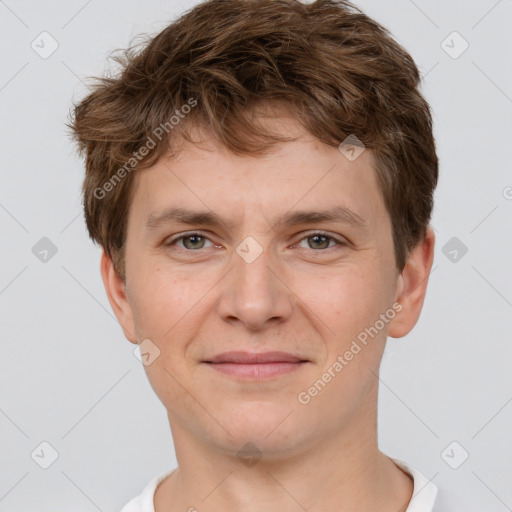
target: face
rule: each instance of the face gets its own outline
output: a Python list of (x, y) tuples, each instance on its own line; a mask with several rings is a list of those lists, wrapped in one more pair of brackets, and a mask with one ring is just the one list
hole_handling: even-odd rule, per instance
[(177, 158), (164, 160), (137, 174), (128, 221), (126, 253), (126, 300), (113, 306), (127, 336), (133, 342), (147, 340), (160, 355), (144, 367), (152, 387), (168, 411), (170, 421), (220, 450), (235, 451), (249, 441), (268, 454), (291, 453), (345, 429), (356, 428), (376, 405), (377, 374), (388, 333), (400, 316), (396, 301), (403, 289), (403, 281), (395, 265), (391, 224), (377, 181), (372, 154), (368, 149), (351, 162), (336, 148), (322, 144), (288, 116), (266, 120), (282, 132), (299, 137), (297, 141), (282, 143), (265, 157), (237, 157), (209, 138), (201, 146), (185, 145)]

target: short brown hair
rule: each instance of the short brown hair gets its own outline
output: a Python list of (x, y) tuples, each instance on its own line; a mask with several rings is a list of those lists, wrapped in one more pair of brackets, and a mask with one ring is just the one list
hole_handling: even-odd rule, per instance
[[(425, 236), (433, 205), (433, 194), (438, 180), (438, 165), (429, 106), (419, 91), (420, 75), (412, 58), (391, 36), (388, 30), (370, 18), (347, 0), (318, 0), (308, 5), (296, 0), (208, 0), (194, 7), (140, 47), (132, 46), (113, 59), (123, 67), (118, 74), (97, 79), (92, 92), (74, 107), (69, 124), (81, 153), (86, 155), (86, 174), (82, 189), (86, 224), (91, 238), (102, 246), (113, 261), (118, 274), (125, 279), (124, 252), (128, 214), (134, 177), (128, 172), (146, 168), (171, 151), (172, 142), (180, 138), (191, 142), (189, 128), (202, 126), (235, 154), (262, 154), (275, 144), (289, 139), (268, 131), (254, 122), (253, 113), (262, 105), (283, 104), (310, 133), (328, 145), (337, 146), (349, 135), (354, 135), (374, 152), (378, 180), (392, 224), (396, 265), (400, 272), (405, 265), (408, 253)], [(169, 122), (173, 115), (180, 118), (178, 123)]]

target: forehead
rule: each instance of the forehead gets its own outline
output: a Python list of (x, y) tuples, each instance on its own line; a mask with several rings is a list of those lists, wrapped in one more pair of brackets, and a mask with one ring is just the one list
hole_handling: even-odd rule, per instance
[(216, 212), (220, 215), (241, 217), (247, 211), (274, 217), (273, 213), (284, 214), (291, 211), (311, 211), (318, 209), (344, 207), (362, 219), (370, 219), (386, 214), (382, 196), (376, 177), (374, 156), (370, 150), (365, 150), (352, 162), (336, 147), (328, 146), (306, 131), (297, 120), (288, 115), (266, 117), (262, 120), (272, 131), (295, 139), (290, 141), (276, 144), (266, 154), (257, 156), (239, 156), (229, 151), (225, 146), (205, 132), (198, 130), (190, 132), (195, 142), (181, 141), (177, 155), (162, 158), (150, 168), (134, 173), (135, 180), (130, 213), (144, 223), (170, 208), (177, 208)]

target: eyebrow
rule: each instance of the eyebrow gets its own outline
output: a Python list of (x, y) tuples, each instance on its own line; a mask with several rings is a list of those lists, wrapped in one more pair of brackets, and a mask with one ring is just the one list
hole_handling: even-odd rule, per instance
[[(291, 211), (285, 214), (276, 221), (274, 225), (287, 225), (292, 226), (300, 224), (314, 224), (332, 221), (343, 223), (351, 226), (363, 228), (367, 226), (367, 222), (360, 216), (351, 210), (343, 206), (336, 206), (326, 210)], [(172, 207), (159, 212), (152, 213), (147, 219), (145, 225), (146, 229), (151, 230), (172, 222), (177, 222), (185, 224), (217, 227), (226, 226), (231, 227), (231, 222), (226, 220), (214, 213), (203, 211), (196, 211), (184, 208), (176, 207)]]

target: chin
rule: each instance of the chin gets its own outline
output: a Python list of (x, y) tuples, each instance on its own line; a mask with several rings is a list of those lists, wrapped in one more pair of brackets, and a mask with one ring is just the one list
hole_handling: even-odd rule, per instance
[(222, 446), (225, 451), (236, 452), (248, 443), (252, 443), (262, 452), (268, 453), (269, 457), (272, 453), (277, 454), (289, 451), (300, 441), (304, 434), (304, 426), (298, 423), (300, 415), (290, 407), (279, 403), (259, 402), (245, 403), (237, 407), (232, 404), (227, 414), (219, 415), (217, 419), (231, 435), (227, 434), (223, 429), (215, 429), (222, 437), (214, 441)]

